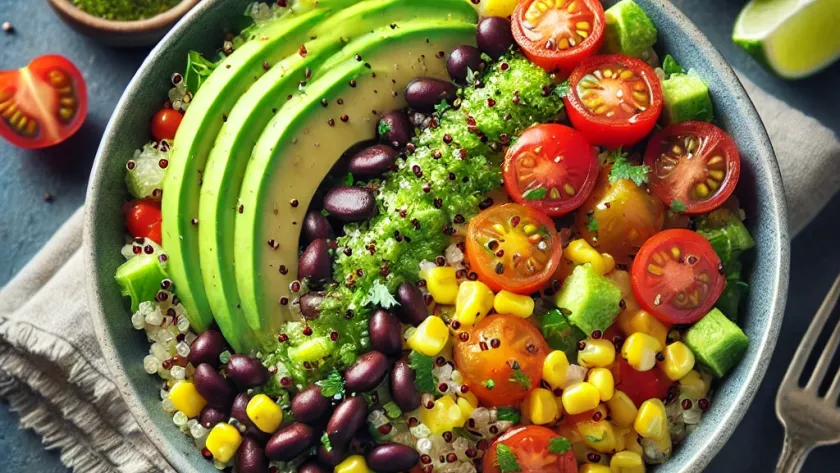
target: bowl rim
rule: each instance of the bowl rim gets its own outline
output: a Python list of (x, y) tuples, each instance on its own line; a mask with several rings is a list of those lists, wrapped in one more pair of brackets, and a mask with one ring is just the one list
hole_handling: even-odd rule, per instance
[[(707, 466), (729, 438), (744, 416), (760, 385), (767, 370), (781, 327), (788, 290), (790, 239), (788, 230), (786, 202), (780, 169), (764, 124), (737, 75), (718, 50), (690, 19), (667, 0), (648, 0), (656, 5), (669, 17), (680, 24), (683, 31), (717, 66), (717, 71), (735, 95), (745, 98), (742, 104), (743, 112), (751, 119), (747, 127), (749, 139), (759, 151), (758, 155), (765, 158), (765, 172), (768, 176), (771, 200), (771, 214), (776, 216), (774, 224), (769, 230), (772, 236), (773, 264), (778, 269), (769, 282), (773, 291), (767, 303), (769, 316), (760, 331), (760, 338), (751, 340), (758, 345), (756, 358), (743, 375), (743, 379), (735, 389), (734, 402), (724, 412), (712, 428), (711, 435), (706, 435), (684, 460), (682, 472), (699, 473)], [(109, 333), (103, 308), (103, 299), (96, 284), (98, 280), (93, 242), (97, 241), (96, 230), (92, 224), (98, 185), (103, 176), (105, 152), (114, 136), (117, 111), (128, 106), (134, 91), (140, 87), (140, 74), (154, 65), (155, 57), (171, 43), (176, 36), (193, 26), (191, 20), (212, 7), (218, 0), (206, 0), (188, 12), (150, 53), (126, 88), (106, 128), (92, 169), (85, 212), (84, 241), (88, 299), (95, 317), (94, 324), (96, 335), (106, 360), (119, 360), (118, 351)], [(148, 415), (144, 415), (145, 409), (121, 364), (108, 362), (108, 369), (132, 415), (160, 453), (178, 471), (191, 471), (193, 467), (186, 456), (172, 448), (161, 429)]]
[(198, 4), (200, 0), (182, 0), (171, 8), (152, 17), (139, 20), (111, 20), (99, 17), (84, 11), (73, 4), (72, 0), (49, 0), (50, 4), (63, 15), (77, 23), (99, 31), (121, 34), (137, 33), (164, 28), (177, 22)]

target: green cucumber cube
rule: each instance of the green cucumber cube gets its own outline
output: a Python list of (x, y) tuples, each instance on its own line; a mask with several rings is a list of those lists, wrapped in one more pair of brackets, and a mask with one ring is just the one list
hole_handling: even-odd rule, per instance
[(137, 311), (141, 302), (153, 301), (161, 287), (161, 281), (168, 277), (161, 264), (157, 252), (153, 254), (143, 254), (135, 256), (124, 263), (117, 269), (115, 278), (121, 288), (121, 295), (131, 297), (131, 309), (133, 313)]
[(641, 7), (632, 0), (622, 0), (605, 11), (606, 25), (604, 49), (609, 53), (618, 53), (630, 56), (639, 57), (656, 43), (658, 33), (654, 24)]
[(698, 362), (707, 367), (717, 377), (722, 377), (741, 361), (749, 344), (749, 340), (745, 333), (719, 310), (715, 308), (694, 325), (685, 333), (684, 342), (693, 352)]
[(610, 280), (596, 272), (589, 264), (576, 266), (555, 297), (555, 304), (567, 317), (569, 321), (588, 335), (597, 330), (604, 331), (613, 323), (620, 310), (622, 296), (620, 288)]
[(663, 119), (665, 125), (689, 121), (700, 121), (711, 122), (714, 118), (712, 102), (707, 85), (698, 77), (692, 74), (673, 74), (661, 83), (664, 104)]

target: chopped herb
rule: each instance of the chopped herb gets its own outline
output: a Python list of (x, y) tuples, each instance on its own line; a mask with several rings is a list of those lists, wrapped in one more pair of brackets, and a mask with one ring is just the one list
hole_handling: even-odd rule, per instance
[(322, 209), (320, 213), (324, 216), (327, 217), (330, 215), (328, 211), (326, 209)]
[(363, 305), (371, 304), (377, 306), (387, 309), (401, 304), (391, 295), (387, 287), (378, 280), (375, 280), (366, 297), (363, 302)]
[(624, 179), (632, 180), (638, 186), (642, 186), (648, 182), (648, 175), (651, 171), (649, 167), (645, 165), (633, 165), (628, 159), (627, 154), (620, 147), (615, 149), (608, 159), (612, 162), (612, 168), (609, 177), (609, 181), (613, 184), (619, 180)]
[(433, 374), (434, 364), (434, 359), (413, 350), (408, 356), (410, 367), (415, 371), (415, 385), (418, 391), (424, 393), (435, 393), (437, 388), (437, 380)]
[(195, 94), (210, 75), (218, 66), (220, 62), (212, 62), (206, 59), (199, 53), (191, 50), (188, 54), (187, 64), (184, 77), (185, 86), (188, 91)]
[(509, 421), (517, 425), (520, 421), (521, 417), (519, 410), (513, 408), (504, 406), (497, 409), (497, 419), (501, 421)]
[(663, 60), (662, 67), (667, 77), (673, 74), (681, 74), (686, 72), (676, 61), (669, 53)]
[(685, 212), (687, 208), (684, 202), (677, 200), (673, 200), (670, 206), (671, 211), (675, 213), (680, 213)]
[(505, 444), (499, 443), (496, 448), (497, 459), (497, 463), (501, 473), (514, 473), (522, 471), (520, 465), (518, 464), (516, 456), (511, 448)]
[(534, 188), (530, 189), (523, 194), (523, 198), (527, 200), (538, 200), (542, 199), (546, 196), (547, 192), (547, 188)]
[(474, 71), (469, 67), (467, 67), (467, 71), (466, 78), (467, 84), (472, 85), (475, 83), (476, 75)]
[(565, 97), (571, 92), (571, 88), (570, 84), (568, 80), (567, 80), (560, 84), (554, 89), (553, 93), (559, 97)]
[(328, 436), (327, 432), (324, 432), (321, 437), (321, 442), (327, 452), (333, 451), (332, 450), (332, 446)]
[(482, 61), (487, 64), (490, 64), (494, 62), (493, 58), (487, 54), (483, 52), (482, 52), (480, 57), (481, 61)]
[(435, 112), (439, 115), (437, 116), (442, 116), (446, 111), (452, 108), (450, 104), (446, 101), (445, 100), (435, 105)]
[(592, 215), (588, 215), (587, 218), (587, 223), (586, 225), (588, 230), (593, 233), (597, 232), (599, 229), (599, 223), (596, 218), (595, 219), (594, 214)]
[(340, 373), (334, 368), (326, 378), (315, 383), (321, 388), (321, 393), (324, 397), (331, 398), (343, 397), (345, 390), (344, 380)]
[(509, 381), (517, 383), (521, 385), (525, 390), (529, 390), (531, 387), (531, 380), (529, 376), (515, 363), (513, 370), (513, 374), (509, 380)]
[(222, 364), (226, 364), (229, 361), (231, 354), (229, 351), (226, 350), (219, 354), (219, 359)]
[(557, 454), (563, 454), (569, 451), (571, 448), (570, 442), (566, 438), (558, 436), (559, 437), (553, 437), (549, 442), (549, 452)]
[(354, 177), (352, 173), (348, 173), (344, 180), (343, 184), (346, 186), (350, 186), (354, 185), (355, 182)]
[(597, 437), (590, 435), (586, 435), (585, 438), (586, 440), (595, 443), (600, 442), (604, 439), (603, 435), (602, 437)]
[(388, 418), (395, 419), (399, 418), (402, 414), (402, 411), (396, 403), (392, 401), (388, 401), (383, 407)]
[(378, 133), (381, 137), (387, 134), (392, 130), (392, 126), (387, 122), (383, 120), (381, 120), (378, 125)]
[(491, 390), (495, 387), (495, 383), (494, 380), (490, 379), (487, 379), (483, 384), (486, 389)]

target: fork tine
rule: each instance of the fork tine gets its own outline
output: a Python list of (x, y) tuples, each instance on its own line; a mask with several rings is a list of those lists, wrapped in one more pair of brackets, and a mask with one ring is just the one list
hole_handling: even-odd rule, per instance
[(826, 394), (825, 398), (834, 405), (837, 405), (838, 399), (840, 396), (840, 368), (838, 371), (834, 379), (832, 384)]
[(808, 391), (816, 392), (823, 380), (825, 376), (834, 355), (840, 342), (840, 322), (838, 322), (819, 359), (805, 390)]

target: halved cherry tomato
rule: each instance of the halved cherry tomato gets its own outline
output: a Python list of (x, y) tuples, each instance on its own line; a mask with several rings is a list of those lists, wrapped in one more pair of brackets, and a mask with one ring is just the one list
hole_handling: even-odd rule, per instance
[(0, 72), (0, 135), (17, 147), (31, 149), (45, 148), (62, 142), (74, 134), (81, 126), (87, 116), (87, 89), (81, 73), (68, 59), (57, 55), (45, 55), (34, 60), (27, 66), (19, 70)]
[(605, 27), (605, 13), (599, 0), (521, 0), (513, 14), (512, 28), (514, 39), (531, 61), (550, 72), (559, 71), (567, 76), (582, 60), (598, 51), (602, 45)]
[(660, 232), (645, 243), (634, 260), (631, 272), (633, 291), (640, 306), (666, 324), (692, 324), (707, 314), (720, 296), (725, 286), (725, 278), (721, 261), (709, 242), (696, 232), (683, 229), (671, 229)]
[(151, 131), (152, 135), (156, 141), (167, 140), (173, 140), (184, 116), (182, 112), (169, 108), (163, 108), (154, 115), (151, 125)]
[(513, 405), (517, 404), (533, 389), (539, 386), (542, 375), (543, 363), (550, 349), (540, 332), (531, 322), (513, 315), (497, 314), (486, 317), (470, 330), (468, 341), (457, 341), (454, 350), (455, 362), (462, 374), (467, 378), (470, 389), (484, 405), (494, 406)]
[(595, 186), (599, 168), (595, 148), (577, 131), (569, 127), (557, 124), (546, 124), (532, 127), (523, 132), (519, 139), (507, 152), (503, 167), (505, 188), (512, 199), (517, 203), (535, 208), (553, 217), (563, 216), (576, 209), (588, 198)]
[(509, 446), (522, 473), (577, 473), (577, 461), (574, 453), (571, 449), (563, 454), (552, 453), (549, 448), (551, 440), (560, 436), (550, 429), (542, 426), (532, 425), (513, 429), (505, 433), (494, 442), (486, 453), (482, 461), (482, 472), (487, 473), (502, 473), (499, 465), (498, 450), (497, 446), (500, 444)]
[(479, 279), (495, 291), (506, 290), (521, 294), (530, 294), (544, 287), (558, 267), (562, 256), (562, 245), (553, 221), (546, 215), (534, 209), (512, 203), (508, 203), (482, 212), (470, 221), (466, 243), (467, 256), (473, 270), (478, 273)]
[(571, 89), (565, 98), (569, 118), (575, 128), (583, 133), (590, 143), (611, 148), (633, 145), (641, 140), (653, 130), (661, 113), (663, 105), (661, 85), (653, 69), (642, 60), (618, 54), (600, 56), (593, 56), (583, 61), (572, 73), (569, 80)]
[(161, 245), (161, 232), (162, 216), (160, 208), (160, 202), (144, 199), (129, 202), (123, 206), (123, 212), (125, 216), (126, 227), (131, 235), (136, 238), (148, 238)]
[(611, 370), (613, 374), (615, 382), (615, 389), (624, 392), (635, 404), (638, 409), (644, 401), (651, 399), (665, 399), (670, 388), (673, 384), (661, 370), (657, 365), (653, 369), (643, 372), (638, 371), (628, 364), (628, 362), (618, 355), (617, 362)]
[(649, 142), (645, 156), (645, 163), (651, 169), (649, 186), (652, 192), (668, 206), (673, 208), (675, 202), (680, 201), (679, 209), (687, 215), (697, 215), (707, 213), (722, 205), (732, 194), (740, 177), (740, 156), (734, 141), (722, 130), (714, 125), (704, 122), (692, 121), (672, 125), (655, 134)]

